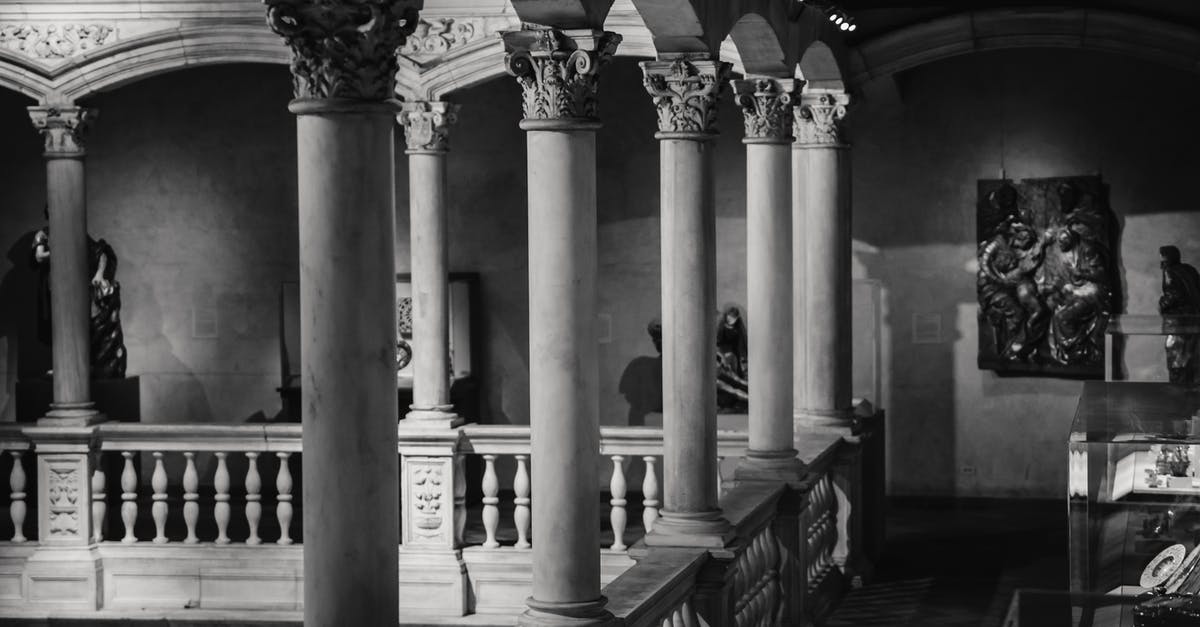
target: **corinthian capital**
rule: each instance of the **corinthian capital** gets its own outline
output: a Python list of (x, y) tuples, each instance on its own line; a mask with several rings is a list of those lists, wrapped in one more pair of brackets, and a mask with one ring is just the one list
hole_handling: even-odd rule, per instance
[(612, 56), (621, 40), (620, 34), (604, 31), (521, 30), (503, 33), (507, 52), (505, 62), (508, 73), (516, 78), (523, 91), (524, 128), (534, 128), (594, 124), (598, 122), (597, 98), (598, 72)]
[(849, 96), (844, 93), (815, 92), (801, 94), (800, 105), (795, 108), (795, 134), (798, 144), (807, 145), (842, 145), (839, 126), (846, 113), (846, 107), (850, 101)]
[(755, 143), (786, 143), (792, 141), (792, 125), (793, 91), (796, 82), (792, 79), (766, 78), (758, 78), (731, 81), (734, 89), (736, 102), (742, 108), (745, 120), (745, 141)]
[(459, 105), (442, 102), (405, 102), (397, 119), (404, 126), (408, 152), (443, 152), (448, 151), (449, 127), (456, 122)]
[(28, 109), (34, 127), (41, 133), (45, 141), (45, 156), (50, 157), (69, 157), (82, 156), (85, 151), (85, 136), (88, 128), (98, 115), (97, 110), (70, 106), (35, 106)]
[(265, 0), (268, 7), (267, 20), (271, 30), (283, 37), (293, 52), (291, 67), (295, 96), (300, 99), (347, 99), (381, 101), (393, 97), (396, 72), (398, 68), (397, 51), (417, 26), (418, 10), (407, 2), (391, 0)]
[(677, 59), (670, 61), (653, 61), (640, 63), (644, 73), (643, 85), (652, 97), (658, 112), (659, 138), (706, 138), (717, 134), (718, 100), (723, 84), (731, 65), (720, 61)]

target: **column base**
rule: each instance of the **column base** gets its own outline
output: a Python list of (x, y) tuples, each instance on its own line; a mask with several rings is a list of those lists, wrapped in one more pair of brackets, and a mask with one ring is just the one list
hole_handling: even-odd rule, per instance
[(747, 451), (747, 455), (740, 460), (734, 474), (734, 481), (778, 481), (796, 484), (802, 481), (806, 472), (806, 467), (803, 461), (797, 457), (798, 453), (796, 449), (790, 449), (783, 451), (756, 451), (751, 449)]
[(85, 402), (81, 403), (51, 403), (50, 408), (46, 415), (38, 419), (37, 424), (44, 426), (87, 426), (105, 421), (107, 417), (96, 409), (93, 402)]
[(101, 561), (95, 545), (56, 547), (40, 546), (25, 564), (26, 598), (30, 608), (74, 609), (95, 611), (101, 607), (103, 585), (100, 565)]
[(522, 627), (613, 627), (623, 624), (604, 608), (608, 600), (601, 596), (598, 600), (574, 603), (559, 603), (538, 601), (531, 597), (526, 600), (527, 609), (519, 616), (517, 624)]
[(826, 427), (843, 428), (848, 428), (852, 425), (854, 417), (853, 408), (834, 410), (810, 409), (797, 410), (793, 417), (794, 431), (798, 434), (801, 428), (809, 429)]
[(643, 538), (646, 546), (659, 547), (725, 548), (736, 538), (736, 532), (730, 523), (723, 516), (720, 510), (696, 513), (682, 513), (663, 510), (659, 519), (655, 521), (652, 531)]
[(404, 426), (416, 428), (451, 428), (459, 426), (466, 421), (453, 412), (454, 405), (444, 405), (428, 407), (421, 407), (414, 405), (410, 405), (410, 410), (399, 424)]

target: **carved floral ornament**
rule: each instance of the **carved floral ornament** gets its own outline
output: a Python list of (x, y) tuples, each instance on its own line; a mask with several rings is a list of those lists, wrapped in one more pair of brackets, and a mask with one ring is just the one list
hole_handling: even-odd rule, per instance
[(50, 24), (0, 24), (0, 48), (16, 52), (37, 60), (60, 60), (79, 55), (116, 39), (116, 30), (112, 25), (72, 23), (52, 23)]
[(29, 112), (33, 125), (43, 136), (45, 143), (45, 154), (50, 155), (79, 155), (85, 151), (85, 136), (88, 128), (98, 115), (97, 110), (70, 106), (46, 106), (44, 107), (30, 107)]
[(416, 26), (414, 31), (407, 39), (400, 51), (404, 56), (437, 56), (465, 46), (472, 41), (482, 38), (485, 34), (484, 24), (478, 20), (446, 18), (425, 19), (421, 18)]
[(790, 142), (792, 138), (793, 79), (755, 78), (751, 79), (732, 81), (736, 103), (742, 108), (745, 122), (745, 138), (749, 140), (776, 140), (780, 142)]
[(846, 114), (846, 107), (849, 103), (849, 95), (842, 93), (813, 93), (802, 95), (800, 105), (795, 108), (795, 134), (798, 144), (831, 145), (841, 145), (840, 123)]
[(456, 123), (459, 105), (442, 102), (408, 102), (403, 105), (402, 112), (397, 116), (404, 128), (408, 151), (427, 152), (440, 152), (448, 150), (449, 127)]
[(575, 39), (553, 30), (515, 31), (504, 34), (506, 46), (509, 50), (505, 62), (508, 73), (516, 78), (523, 91), (523, 109), (525, 120), (569, 120), (598, 121), (598, 109), (596, 97), (599, 70), (610, 60), (622, 38), (619, 34), (606, 31)]
[(652, 97), (658, 113), (659, 132), (666, 134), (692, 134), (715, 135), (717, 131), (718, 101), (723, 84), (731, 64), (716, 61), (676, 59), (668, 62), (645, 62), (641, 64), (644, 74), (643, 84)]
[(266, 0), (268, 7), (267, 22), (273, 31), (283, 37), (293, 52), (291, 67), (295, 96), (302, 99), (340, 98), (383, 101), (393, 97), (398, 61), (396, 53), (418, 25), (417, 9), (400, 2), (380, 0)]

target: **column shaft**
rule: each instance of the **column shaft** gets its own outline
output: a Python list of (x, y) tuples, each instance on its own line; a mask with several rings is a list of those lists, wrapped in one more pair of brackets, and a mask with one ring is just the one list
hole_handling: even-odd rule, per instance
[(793, 458), (792, 385), (793, 366), (790, 351), (778, 350), (778, 346), (791, 346), (793, 332), (791, 282), (792, 272), (790, 150), (788, 145), (777, 143), (751, 143), (746, 146), (747, 172), (748, 325), (749, 393), (749, 454), (763, 453), (773, 457)]
[(660, 139), (662, 306), (663, 344), (664, 520), (698, 515), (719, 518), (716, 476), (716, 352), (714, 337), (716, 304), (715, 289), (715, 208), (713, 185), (713, 145), (711, 141)]
[(599, 450), (597, 340), (595, 322), (597, 254), (595, 130), (531, 130), (527, 132), (529, 193), (530, 413), (532, 448), (532, 527), (537, 536), (533, 543), (533, 599), (540, 603), (561, 604), (596, 601), (600, 588), (599, 535), (600, 531), (597, 470), (594, 461)]
[(82, 156), (66, 158), (46, 155), (51, 257), (50, 266), (53, 376), (53, 404), (50, 416), (65, 410), (85, 410), (92, 407), (90, 392), (90, 283), (87, 255), (87, 220), (85, 198), (85, 171)]
[(851, 407), (852, 360), (851, 297), (851, 243), (850, 239), (848, 153), (842, 146), (808, 146), (798, 149), (795, 162), (801, 194), (798, 208), (803, 217), (802, 229), (798, 229), (797, 252), (803, 256), (804, 273), (796, 278), (796, 287), (804, 297), (796, 299), (803, 312), (797, 326), (796, 359), (805, 363), (805, 377), (796, 381), (800, 391), (798, 411), (811, 417), (848, 417)]
[(395, 366), (394, 197), (393, 108), (378, 102), (327, 107), (320, 101), (297, 101), (292, 108), (297, 113), (299, 184), (303, 422), (304, 520), (304, 623), (315, 625), (395, 625), (398, 621), (398, 572), (399, 512)]
[(412, 257), (414, 382), (411, 418), (421, 418), (431, 414), (435, 418), (445, 418), (450, 410), (449, 316), (448, 262), (445, 193), (445, 152), (409, 152), (411, 253)]

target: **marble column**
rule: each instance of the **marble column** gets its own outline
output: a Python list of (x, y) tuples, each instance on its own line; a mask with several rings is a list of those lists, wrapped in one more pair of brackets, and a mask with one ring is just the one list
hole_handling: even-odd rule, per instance
[(661, 221), (664, 478), (662, 515), (644, 541), (650, 546), (724, 546), (731, 538), (731, 528), (718, 506), (716, 422), (716, 350), (714, 340), (716, 297), (714, 162), (718, 97), (730, 65), (712, 60), (678, 60), (643, 62), (644, 83), (658, 111), (660, 153)]
[(407, 426), (447, 427), (459, 422), (450, 399), (451, 367), (449, 357), (449, 301), (446, 199), (446, 162), (449, 128), (456, 120), (458, 106), (443, 102), (413, 102), (404, 104), (398, 119), (405, 129), (409, 170), (411, 261), (412, 274), (413, 400), (406, 418)]
[(797, 365), (794, 394), (796, 420), (805, 425), (848, 425), (852, 415), (851, 396), (852, 374), (850, 185), (850, 164), (848, 147), (841, 139), (839, 124), (845, 114), (849, 98), (846, 94), (833, 92), (803, 92), (794, 112), (795, 132), (793, 167), (793, 195), (794, 209), (793, 236), (796, 271), (793, 279), (795, 318), (794, 360)]
[(793, 441), (793, 357), (790, 350), (779, 350), (780, 346), (791, 346), (793, 336), (792, 291), (791, 173), (794, 79), (756, 77), (732, 82), (736, 100), (743, 110), (745, 124), (747, 207), (747, 252), (749, 396), (749, 447), (736, 472), (739, 479), (763, 478), (799, 480), (802, 470)]
[(530, 349), (530, 422), (531, 426), (533, 563), (532, 594), (520, 619), (522, 625), (606, 625), (613, 620), (600, 593), (600, 521), (596, 459), (599, 451), (597, 334), (596, 323), (597, 225), (596, 208), (596, 131), (599, 127), (596, 96), (599, 71), (614, 52), (621, 36), (609, 32), (540, 30), (505, 32), (506, 68), (523, 89), (524, 118), (519, 125), (527, 132), (528, 185)]
[(395, 625), (398, 621), (399, 470), (396, 429), (394, 234), (394, 164), (393, 123), (399, 106), (393, 101), (396, 52), (417, 22), (416, 10), (405, 3), (381, 0), (320, 2), (268, 0), (268, 24), (292, 47), (295, 98), (288, 107), (297, 117), (302, 367), (304, 623), (314, 625)]
[(90, 281), (88, 275), (87, 215), (84, 159), (85, 155), (84, 139), (87, 128), (97, 115), (95, 110), (69, 106), (30, 106), (29, 111), (34, 127), (44, 136), (47, 173), (47, 200), (51, 256), (50, 267), (53, 380), (53, 401), (45, 419), (56, 424), (87, 424), (101, 419), (90, 397)]

